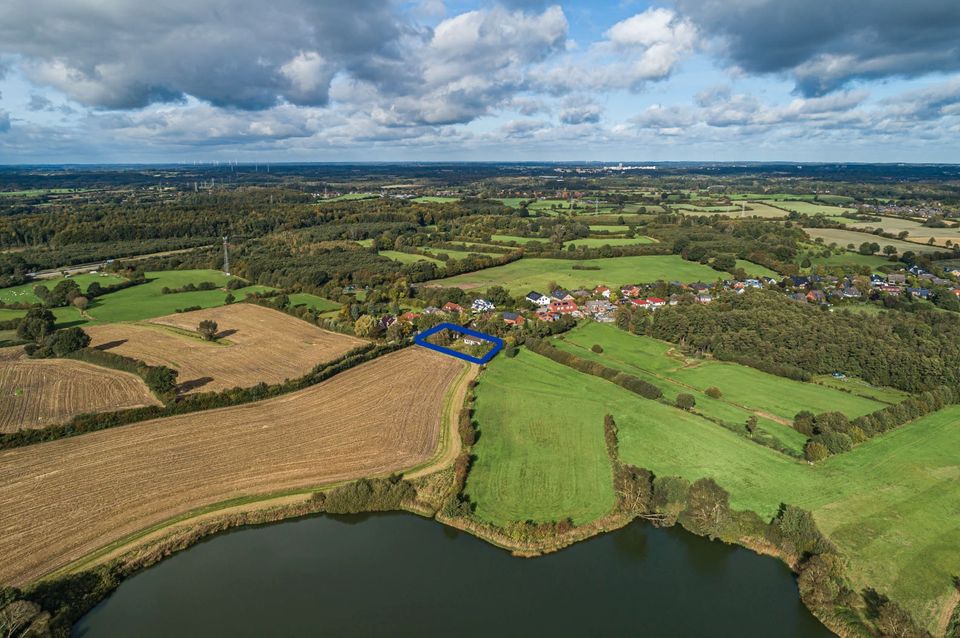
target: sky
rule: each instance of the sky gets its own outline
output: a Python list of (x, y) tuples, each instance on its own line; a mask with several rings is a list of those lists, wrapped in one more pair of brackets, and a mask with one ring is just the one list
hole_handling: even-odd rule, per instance
[(743, 161), (960, 163), (960, 3), (956, 0), (707, 0), (637, 1), (433, 0), (1, 0), (0, 5), (0, 163), (439, 161)]

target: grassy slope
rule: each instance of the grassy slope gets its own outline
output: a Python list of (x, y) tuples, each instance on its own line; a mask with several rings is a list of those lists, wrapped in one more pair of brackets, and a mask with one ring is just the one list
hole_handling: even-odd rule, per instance
[(297, 293), (288, 295), (292, 306), (306, 305), (321, 312), (325, 312), (339, 310), (340, 304), (331, 300), (307, 293)]
[[(228, 277), (218, 270), (184, 270), (176, 271), (147, 272), (148, 283), (118, 291), (92, 301), (86, 313), (97, 323), (107, 323), (123, 321), (137, 321), (173, 313), (178, 309), (194, 306), (199, 306), (204, 308), (222, 305), (227, 293), (220, 289), (163, 295), (160, 290), (165, 287), (176, 288), (191, 283), (197, 284), (206, 281), (211, 281), (221, 285), (225, 284)], [(233, 292), (235, 298), (242, 299), (246, 293), (268, 290), (261, 286), (250, 286)]]
[[(874, 586), (909, 607), (924, 624), (932, 625), (937, 607), (951, 592), (950, 576), (960, 562), (960, 528), (955, 522), (960, 505), (960, 405), (931, 415), (816, 466), (795, 461), (688, 414), (646, 400), (598, 378), (586, 376), (526, 351), (515, 359), (496, 359), (480, 380), (477, 417), (481, 427), (476, 471), (469, 476), (468, 491), (478, 503), (478, 515), (497, 522), (534, 517), (539, 521), (574, 514), (582, 520), (602, 514), (611, 502), (608, 490), (599, 488), (597, 454), (602, 442), (602, 419), (605, 412), (615, 415), (621, 434), (621, 454), (625, 461), (664, 474), (681, 475), (691, 480), (710, 476), (730, 492), (733, 506), (771, 517), (782, 501), (812, 509), (818, 522), (848, 559), (850, 576), (858, 588)], [(604, 505), (591, 507), (591, 498), (601, 499)], [(556, 455), (552, 462), (545, 451)]]
[(571, 516), (576, 523), (588, 522), (610, 511), (614, 502), (611, 471), (603, 437), (604, 401), (597, 396), (600, 382), (588, 377), (581, 383), (570, 385), (568, 370), (537, 355), (525, 351), (513, 359), (498, 357), (488, 366), (477, 389), (476, 417), (480, 424), (480, 436), (474, 448), (477, 458), (469, 475), (466, 491), (477, 504), (477, 515), (484, 519), (501, 524), (517, 520), (549, 521)]
[(888, 245), (892, 246), (900, 252), (912, 251), (916, 253), (931, 252), (943, 250), (934, 246), (895, 239), (891, 239), (853, 230), (826, 228), (805, 228), (805, 232), (813, 239), (822, 238), (825, 244), (835, 243), (843, 248), (850, 244), (858, 247), (865, 242), (876, 243), (882, 248)]
[(420, 261), (429, 261), (442, 266), (443, 262), (437, 259), (432, 258), (416, 254), (411, 254), (399, 251), (381, 250), (378, 255), (406, 264), (413, 263)]
[[(526, 258), (504, 265), (430, 282), (445, 286), (486, 287), (501, 284), (515, 294), (545, 288), (548, 282), (556, 281), (558, 285), (571, 289), (586, 285), (590, 289), (599, 284), (615, 286), (631, 283), (642, 283), (660, 280), (700, 281), (712, 282), (725, 275), (699, 263), (685, 261), (676, 255), (659, 256), (637, 256), (587, 260), (577, 260)], [(573, 265), (596, 267), (599, 270), (574, 270)]]

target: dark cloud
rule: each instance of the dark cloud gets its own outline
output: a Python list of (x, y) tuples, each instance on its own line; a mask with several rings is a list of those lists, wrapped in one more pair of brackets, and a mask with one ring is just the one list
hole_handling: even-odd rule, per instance
[(747, 72), (756, 73), (789, 72), (795, 77), (797, 90), (807, 96), (826, 94), (858, 79), (874, 79), (894, 76), (911, 77), (939, 71), (948, 72), (960, 69), (960, 2), (951, 0), (846, 0), (839, 2), (801, 0), (676, 0), (679, 10), (694, 21), (704, 34), (721, 38), (730, 61)]
[(375, 77), (382, 61), (397, 60), (400, 40), (411, 30), (389, 0), (352, 0), (348, 5), (336, 0), (204, 0), (156, 0), (145, 3), (121, 2), (81, 7), (71, 0), (45, 0), (41, 11), (34, 0), (6, 0), (0, 4), (0, 53), (19, 55), (24, 72), (36, 83), (51, 85), (83, 104), (108, 108), (138, 108), (154, 102), (178, 101), (188, 94), (218, 106), (254, 109), (267, 108), (283, 100), (302, 105), (321, 105), (327, 102), (330, 79), (338, 70), (347, 69), (359, 77)]
[(9, 113), (4, 111), (0, 110), (0, 133), (5, 133), (11, 130), (11, 123)]

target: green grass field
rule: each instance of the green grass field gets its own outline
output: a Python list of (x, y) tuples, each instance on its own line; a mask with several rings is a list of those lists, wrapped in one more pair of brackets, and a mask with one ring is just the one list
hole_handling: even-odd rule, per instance
[(410, 200), (419, 203), (448, 203), (460, 201), (459, 197), (446, 196), (420, 196)]
[(570, 386), (567, 369), (537, 355), (524, 351), (515, 358), (496, 357), (483, 374), (477, 389), (476, 416), (480, 426), (480, 436), (474, 448), (477, 458), (469, 474), (466, 492), (477, 505), (477, 516), (500, 525), (519, 520), (550, 521), (570, 517), (577, 523), (589, 522), (610, 511), (614, 503), (611, 469), (605, 447), (603, 432), (604, 405), (589, 383)]
[(826, 245), (834, 243), (841, 247), (846, 247), (851, 243), (857, 248), (864, 242), (876, 243), (882, 248), (888, 245), (893, 246), (899, 252), (912, 251), (916, 253), (931, 252), (942, 250), (934, 246), (895, 239), (891, 239), (853, 230), (826, 228), (805, 228), (805, 232), (813, 239), (822, 238)]
[(577, 247), (598, 248), (605, 245), (614, 246), (623, 246), (656, 243), (656, 240), (645, 236), (640, 236), (632, 238), (608, 238), (600, 237), (586, 238), (568, 241), (564, 243), (564, 248), (573, 245)]
[[(960, 406), (955, 406), (919, 420), (815, 466), (797, 461), (744, 439), (720, 427), (708, 427), (702, 418), (645, 399), (596, 377), (586, 376), (527, 351), (512, 359), (496, 358), (480, 378), (477, 417), (482, 432), (476, 446), (477, 464), (468, 481), (468, 492), (477, 503), (477, 515), (492, 521), (558, 519), (570, 515), (580, 521), (601, 515), (611, 505), (610, 489), (601, 483), (600, 454), (603, 414), (613, 414), (619, 426), (622, 460), (664, 475), (679, 475), (691, 480), (709, 476), (730, 492), (732, 505), (771, 518), (783, 501), (812, 510), (819, 525), (847, 558), (849, 574), (857, 590), (871, 585), (907, 606), (926, 626), (933, 626), (937, 610), (954, 591), (950, 579), (960, 561), (960, 527), (955, 523), (960, 504)], [(556, 454), (553, 463), (543, 451)]]
[(786, 209), (790, 211), (808, 215), (818, 215), (816, 214), (841, 216), (845, 213), (850, 212), (855, 212), (855, 209), (841, 207), (819, 202), (809, 201), (787, 200), (772, 200), (768, 199), (765, 203), (772, 203), (778, 207)]
[[(33, 289), (38, 285), (45, 285), (50, 291), (65, 278), (50, 279), (38, 280), (18, 286), (6, 288), (0, 288), (0, 301), (7, 303), (39, 303), (39, 299), (33, 293)], [(95, 281), (105, 286), (123, 282), (123, 278), (118, 276), (102, 274), (87, 274), (74, 275), (68, 279), (76, 282), (82, 292), (86, 292), (88, 285)]]
[(51, 189), (36, 189), (13, 191), (0, 191), (0, 197), (35, 197), (50, 194), (63, 194), (87, 192), (94, 189), (80, 189), (58, 188)]
[[(795, 450), (801, 450), (807, 438), (787, 425), (799, 411), (807, 409), (816, 412), (839, 411), (853, 417), (880, 409), (886, 404), (900, 401), (905, 395), (895, 390), (869, 387), (859, 394), (848, 393), (820, 385), (795, 381), (772, 375), (739, 364), (709, 360), (686, 359), (671, 344), (646, 337), (628, 333), (608, 324), (586, 323), (565, 334), (564, 339), (553, 341), (557, 346), (583, 357), (640, 377), (660, 387), (667, 399), (674, 400), (678, 393), (692, 393), (697, 399), (697, 411), (732, 424), (743, 424), (751, 414), (757, 416), (762, 428)], [(718, 400), (705, 395), (705, 389), (716, 386), (723, 394)], [(601, 345), (604, 351), (600, 355), (589, 350), (595, 344)]]
[(736, 259), (736, 266), (743, 269), (748, 275), (755, 277), (766, 277), (775, 279), (779, 281), (783, 278), (779, 273), (763, 266), (746, 260)]
[[(444, 279), (433, 280), (427, 285), (458, 286), (468, 289), (502, 285), (513, 294), (525, 293), (531, 290), (543, 290), (549, 282), (555, 281), (558, 285), (571, 290), (582, 286), (590, 289), (600, 284), (615, 286), (627, 284), (677, 280), (685, 282), (712, 282), (726, 275), (698, 263), (686, 261), (675, 255), (635, 256), (588, 260), (577, 260), (526, 258), (501, 266), (489, 268)], [(573, 265), (593, 267), (597, 270), (574, 270)]]
[(477, 254), (489, 256), (496, 254), (494, 253), (485, 252), (478, 250), (454, 250), (442, 248), (425, 248), (430, 254), (435, 256), (445, 252), (451, 259), (464, 259), (473, 254)]
[(530, 201), (526, 198), (496, 198), (495, 201), (499, 201), (507, 207), (516, 209), (520, 208), (520, 204), (525, 201)]
[(531, 237), (526, 237), (496, 234), (491, 236), (491, 240), (497, 242), (514, 242), (521, 245), (534, 241), (545, 243), (549, 243), (549, 239), (545, 238)]
[(331, 300), (308, 293), (297, 293), (288, 295), (291, 306), (297, 306), (304, 305), (322, 312), (327, 312), (339, 310), (340, 304)]
[(326, 201), (348, 201), (370, 199), (379, 197), (378, 193), (349, 193), (327, 199)]
[[(220, 289), (170, 294), (164, 295), (160, 292), (163, 287), (176, 288), (192, 283), (197, 284), (201, 282), (211, 281), (223, 286), (229, 278), (220, 271), (214, 270), (184, 270), (180, 271), (147, 272), (148, 283), (129, 288), (92, 300), (87, 312), (95, 323), (109, 323), (125, 321), (138, 321), (174, 313), (178, 309), (195, 306), (205, 308), (223, 305), (227, 293)], [(270, 289), (262, 286), (249, 286), (232, 292), (237, 299), (241, 299), (248, 293), (265, 291)]]
[(616, 224), (606, 225), (590, 224), (589, 228), (591, 232), (602, 231), (607, 231), (611, 233), (620, 233), (625, 232), (629, 230), (629, 226)]
[[(838, 254), (832, 254), (826, 257), (817, 255), (818, 250), (814, 249), (814, 256), (809, 257), (812, 266), (819, 265), (830, 267), (852, 267), (867, 266), (875, 271), (881, 266), (892, 264), (887, 257), (876, 255), (862, 255), (858, 253), (848, 251)], [(798, 255), (797, 263), (802, 263), (803, 259), (807, 257), (807, 251), (803, 251)]]
[(443, 262), (437, 259), (415, 254), (411, 254), (399, 251), (381, 250), (378, 254), (382, 256), (404, 264), (414, 263), (420, 261), (428, 261), (442, 266)]

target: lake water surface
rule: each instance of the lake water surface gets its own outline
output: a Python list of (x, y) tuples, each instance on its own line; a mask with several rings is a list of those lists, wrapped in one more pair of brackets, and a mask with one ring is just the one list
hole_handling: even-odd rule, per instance
[(413, 515), (400, 513), (342, 517), (324, 516), (235, 531), (209, 539), (129, 579), (74, 627), (74, 637), (269, 636), (597, 636), (602, 635), (695, 637), (816, 637), (832, 635), (801, 604), (792, 574), (780, 561), (694, 536), (679, 529), (658, 529), (638, 523), (538, 559), (520, 559), (466, 534)]

